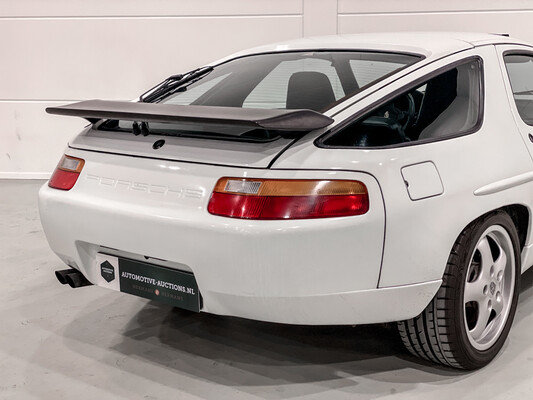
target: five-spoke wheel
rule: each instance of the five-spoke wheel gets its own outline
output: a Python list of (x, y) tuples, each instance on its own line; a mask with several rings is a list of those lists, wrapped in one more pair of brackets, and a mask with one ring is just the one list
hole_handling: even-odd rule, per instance
[(398, 322), (398, 327), (403, 343), (412, 354), (449, 366), (466, 369), (479, 368), (489, 363), (498, 353), (506, 339), (512, 323), (516, 309), (521, 268), (520, 257), (520, 246), (516, 226), (509, 215), (502, 210), (483, 216), (466, 227), (457, 239), (451, 251), (443, 277), (443, 283), (433, 300), (420, 315), (410, 320)]
[(482, 235), (475, 247), (466, 275), (466, 280), (464, 290), (464, 315), (468, 338), (473, 347), (479, 350), (485, 350), (491, 347), (501, 334), (509, 313), (514, 290), (515, 259), (512, 241), (507, 231), (502, 226), (490, 226)]

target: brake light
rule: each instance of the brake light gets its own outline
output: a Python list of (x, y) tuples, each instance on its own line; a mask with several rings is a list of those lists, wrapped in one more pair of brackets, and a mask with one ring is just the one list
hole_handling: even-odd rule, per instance
[(215, 215), (235, 218), (264, 220), (325, 218), (351, 216), (365, 214), (369, 209), (369, 199), (366, 186), (362, 182), (347, 180), (315, 180), (293, 179), (253, 179), (231, 178), (225, 177), (218, 180), (213, 192), (208, 207), (208, 212)]
[(48, 183), (49, 187), (62, 190), (69, 190), (73, 187), (77, 180), (84, 165), (84, 160), (82, 159), (64, 155), (61, 159), (57, 166)]

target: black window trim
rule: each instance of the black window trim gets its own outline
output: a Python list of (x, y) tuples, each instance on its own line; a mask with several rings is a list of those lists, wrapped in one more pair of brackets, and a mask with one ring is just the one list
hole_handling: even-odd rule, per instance
[(505, 59), (506, 56), (525, 56), (533, 58), (533, 50), (516, 49), (514, 50), (507, 50), (502, 53), (502, 57), (504, 64), (509, 86), (511, 90), (511, 95), (513, 100), (512, 103), (512, 107), (514, 107), (516, 112), (520, 118), (521, 121), (526, 125), (531, 127), (533, 124), (528, 124), (522, 117), (522, 116), (518, 110), (518, 107), (515, 100), (511, 80)]
[[(382, 150), (414, 146), (458, 138), (475, 133), (481, 129), (484, 119), (485, 88), (484, 69), (484, 63), (482, 57), (478, 55), (472, 55), (453, 62), (437, 69), (392, 92), (368, 106), (360, 110), (330, 130), (321, 135), (314, 140), (314, 145), (319, 148), (328, 149), (378, 150)], [(480, 95), (478, 119), (475, 125), (469, 129), (455, 134), (442, 137), (425, 139), (383, 146), (350, 146), (328, 145), (323, 142), (328, 139), (349, 125), (356, 122), (369, 113), (377, 109), (397, 97), (410, 91), (441, 74), (462, 65), (476, 60), (479, 64), (480, 72), (479, 87)]]

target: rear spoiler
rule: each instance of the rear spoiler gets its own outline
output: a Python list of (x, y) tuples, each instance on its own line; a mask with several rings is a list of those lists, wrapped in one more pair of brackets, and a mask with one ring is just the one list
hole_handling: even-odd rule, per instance
[(247, 127), (254, 129), (300, 132), (307, 132), (326, 127), (335, 120), (315, 111), (304, 109), (289, 110), (271, 109), (252, 109), (232, 107), (178, 105), (153, 103), (114, 101), (90, 100), (57, 107), (46, 107), (46, 112), (50, 114), (81, 117), (92, 123), (105, 119), (124, 120), (142, 122), (172, 123), (185, 122)]

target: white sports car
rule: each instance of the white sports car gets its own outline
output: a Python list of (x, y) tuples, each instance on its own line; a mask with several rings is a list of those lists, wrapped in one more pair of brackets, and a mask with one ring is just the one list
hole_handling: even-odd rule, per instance
[(69, 144), (51, 179), (38, 193), (42, 223), (52, 250), (71, 268), (55, 272), (60, 282), (76, 287), (92, 284), (163, 302), (189, 310), (290, 324), (332, 325), (396, 322), (405, 346), (413, 354), (451, 367), (477, 369), (494, 359), (508, 335), (516, 309), (521, 273), (533, 264), (531, 213), (533, 202), (533, 46), (504, 36), (472, 33), (388, 33), (305, 39), (244, 51), (185, 74), (173, 75), (132, 103), (94, 100), (46, 109), (48, 113), (83, 117), (91, 123)]

